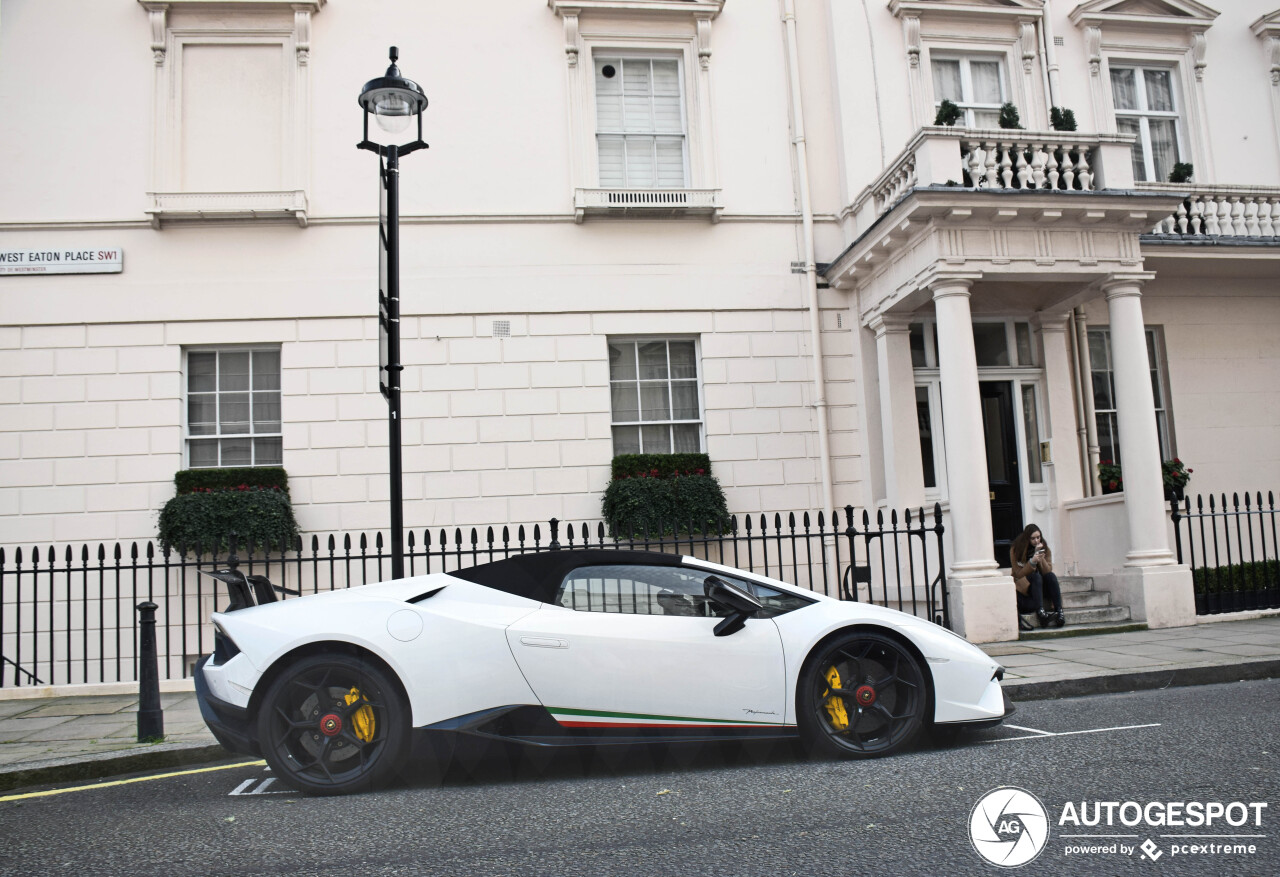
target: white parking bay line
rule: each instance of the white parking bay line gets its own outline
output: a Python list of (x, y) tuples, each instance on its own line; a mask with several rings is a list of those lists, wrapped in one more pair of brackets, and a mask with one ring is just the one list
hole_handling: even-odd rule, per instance
[(982, 741), (988, 743), (1041, 739), (1051, 737), (1076, 735), (1159, 727), (1160, 723), (1146, 724), (1089, 729), (1061, 732), (1050, 732), (1006, 724), (1005, 726), (1013, 729), (1034, 732), (1026, 736), (999, 738)]
[(1002, 727), (1012, 728), (1012, 729), (1025, 731), (1040, 735), (1049, 736), (1053, 736), (1053, 732), (1050, 732), (1032, 728), (1005, 723)]
[(250, 788), (259, 780), (255, 777), (246, 780), (229, 793), (229, 796), (249, 796), (293, 793), (291, 789), (269, 789), (276, 781), (275, 777), (264, 777), (256, 788)]

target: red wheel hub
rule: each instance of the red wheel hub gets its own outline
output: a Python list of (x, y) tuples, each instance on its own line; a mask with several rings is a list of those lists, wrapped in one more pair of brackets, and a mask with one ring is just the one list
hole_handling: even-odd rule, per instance
[(869, 685), (862, 685), (857, 688), (855, 692), (855, 699), (858, 705), (862, 707), (866, 707), (871, 705), (875, 702), (877, 695), (875, 689)]
[(327, 737), (333, 737), (340, 733), (342, 729), (342, 718), (336, 714), (330, 713), (322, 717), (319, 724), (320, 731)]

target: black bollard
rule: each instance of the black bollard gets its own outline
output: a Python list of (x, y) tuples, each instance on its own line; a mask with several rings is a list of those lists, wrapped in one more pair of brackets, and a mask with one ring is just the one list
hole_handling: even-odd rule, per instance
[(164, 739), (163, 713), (160, 700), (155, 613), (159, 606), (153, 602), (148, 601), (137, 604), (136, 608), (140, 614), (140, 648), (138, 657), (139, 701), (137, 716), (137, 742), (158, 742)]

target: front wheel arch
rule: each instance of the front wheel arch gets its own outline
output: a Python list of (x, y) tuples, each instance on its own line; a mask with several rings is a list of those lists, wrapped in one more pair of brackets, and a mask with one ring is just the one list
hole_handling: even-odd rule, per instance
[(934, 684), (931, 669), (927, 660), (917, 646), (907, 637), (895, 629), (881, 625), (862, 623), (841, 627), (828, 633), (811, 646), (797, 674), (794, 693), (795, 703), (797, 710), (799, 702), (799, 686), (812, 662), (816, 660), (828, 643), (851, 633), (862, 632), (874, 633), (890, 637), (905, 647), (917, 661), (924, 677), (927, 698), (926, 713), (926, 721), (932, 726), (935, 707)]
[(804, 690), (816, 663), (827, 655), (830, 648), (841, 640), (862, 635), (878, 638), (900, 648), (904, 655), (915, 666), (922, 691), (922, 709), (917, 714), (915, 730), (908, 730), (906, 738), (877, 753), (872, 751), (840, 751), (840, 755), (847, 757), (852, 754), (858, 757), (880, 754), (890, 754), (911, 741), (919, 731), (932, 728), (935, 702), (933, 677), (928, 662), (918, 647), (907, 637), (897, 630), (882, 625), (862, 623), (843, 626), (826, 634), (811, 646), (797, 674), (794, 691), (796, 717), (802, 739), (806, 739), (806, 746), (812, 752), (828, 755), (837, 754), (827, 745), (817, 744), (812, 725), (806, 719), (810, 705)]

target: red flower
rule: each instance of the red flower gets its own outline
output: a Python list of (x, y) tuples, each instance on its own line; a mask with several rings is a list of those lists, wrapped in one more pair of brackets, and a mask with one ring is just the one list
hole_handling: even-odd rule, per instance
[(1117, 488), (1119, 482), (1112, 480), (1108, 482), (1108, 487), (1113, 490)]
[(705, 470), (700, 468), (696, 470), (696, 474), (700, 475), (704, 475), (705, 474)]

